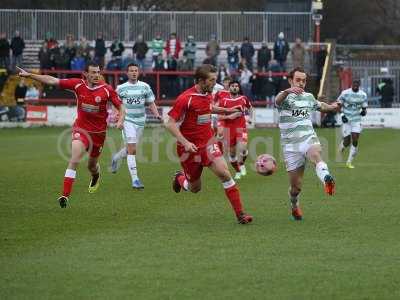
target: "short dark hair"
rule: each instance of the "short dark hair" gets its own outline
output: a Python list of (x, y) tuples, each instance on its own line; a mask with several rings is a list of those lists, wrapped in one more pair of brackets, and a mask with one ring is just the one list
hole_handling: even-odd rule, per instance
[(229, 82), (233, 80), (234, 79), (230, 76), (225, 76), (223, 80), (222, 81), (222, 82), (229, 81)]
[(195, 82), (198, 83), (198, 81), (202, 79), (204, 80), (208, 78), (210, 72), (211, 73), (217, 73), (217, 69), (214, 65), (208, 64), (204, 64), (196, 68), (194, 76)]
[(293, 69), (288, 73), (288, 78), (292, 79), (294, 78), (294, 74), (297, 72), (304, 73), (307, 75), (306, 71), (302, 68), (301, 67), (297, 67)]
[(136, 68), (140, 69), (140, 67), (138, 63), (129, 63), (126, 68), (126, 70), (129, 70), (130, 67), (138, 67)]
[(239, 88), (239, 94), (241, 95), (243, 94), (241, 85), (240, 81), (236, 79), (232, 79), (229, 83), (229, 87), (233, 84), (238, 84)]
[(93, 61), (91, 61), (87, 63), (85, 67), (85, 72), (88, 72), (90, 66), (91, 67), (96, 67), (100, 68), (100, 65), (97, 63)]
[(353, 79), (352, 82), (352, 84), (357, 83), (360, 85), (361, 83), (360, 79), (356, 78), (358, 79)]

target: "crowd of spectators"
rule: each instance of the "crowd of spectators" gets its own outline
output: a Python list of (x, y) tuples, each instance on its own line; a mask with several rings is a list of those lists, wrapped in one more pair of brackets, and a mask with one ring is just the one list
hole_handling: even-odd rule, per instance
[[(287, 79), (283, 76), (273, 77), (273, 73), (286, 71), (286, 63), (288, 55), (291, 54), (293, 67), (299, 66), (303, 67), (305, 63), (306, 49), (301, 40), (297, 38), (291, 50), (283, 32), (279, 33), (271, 49), (265, 41), (257, 48), (248, 37), (244, 37), (241, 43), (233, 41), (226, 47), (222, 47), (215, 34), (211, 35), (209, 41), (205, 47), (205, 53), (201, 56), (194, 36), (190, 35), (182, 42), (176, 33), (171, 33), (165, 41), (159, 33), (147, 44), (142, 35), (138, 35), (133, 45), (129, 47), (117, 37), (113, 39), (111, 44), (107, 46), (102, 33), (98, 33), (96, 40), (88, 41), (84, 36), (77, 40), (70, 34), (66, 36), (65, 41), (59, 43), (49, 31), (40, 49), (38, 56), (41, 69), (82, 71), (88, 62), (93, 61), (98, 63), (107, 71), (118, 71), (123, 70), (132, 62), (138, 63), (143, 70), (189, 72), (194, 70), (197, 57), (206, 57), (201, 63), (209, 63), (218, 67), (218, 81), (222, 82), (223, 78), (227, 76), (233, 77), (241, 82), (244, 93), (252, 99), (270, 99), (281, 87), (281, 82)], [(7, 40), (5, 34), (0, 34), (0, 65), (8, 66), (12, 69), (17, 65), (22, 65), (22, 54), (25, 44), (17, 31), (11, 42)], [(169, 75), (162, 75), (160, 87), (162, 97), (173, 97), (192, 84), (192, 77), (190, 73), (177, 76), (172, 73), (165, 73)]]

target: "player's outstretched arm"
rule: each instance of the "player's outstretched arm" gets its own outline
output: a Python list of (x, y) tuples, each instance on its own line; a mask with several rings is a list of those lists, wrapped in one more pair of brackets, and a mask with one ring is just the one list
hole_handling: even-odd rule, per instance
[(198, 149), (196, 145), (190, 142), (183, 136), (178, 127), (175, 120), (171, 117), (168, 117), (167, 121), (165, 122), (165, 126), (177, 140), (179, 142), (184, 146), (186, 151), (193, 152), (197, 152)]
[(161, 121), (163, 120), (161, 115), (159, 114), (158, 109), (155, 103), (153, 101), (149, 106), (149, 108), (152, 113), (157, 119)]
[(292, 87), (287, 89), (283, 91), (282, 91), (276, 96), (275, 101), (276, 106), (280, 106), (285, 99), (286, 99), (289, 94), (294, 93), (294, 94), (299, 95), (303, 93), (305, 91), (301, 88), (297, 87)]
[(19, 67), (17, 67), (18, 71), (19, 71), (18, 75), (21, 77), (28, 78), (38, 81), (44, 84), (55, 86), (58, 86), (60, 81), (59, 80), (58, 78), (48, 75), (43, 75), (31, 73)]
[(323, 102), (319, 102), (321, 103), (320, 111), (323, 112), (339, 112), (340, 108), (340, 105), (336, 102), (332, 102), (334, 103), (328, 104)]

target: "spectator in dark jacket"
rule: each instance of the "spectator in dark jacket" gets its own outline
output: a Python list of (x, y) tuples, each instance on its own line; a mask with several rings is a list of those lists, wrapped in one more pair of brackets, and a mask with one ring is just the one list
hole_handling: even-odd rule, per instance
[(8, 69), (9, 67), (10, 47), (10, 44), (6, 37), (6, 33), (0, 33), (0, 68), (3, 68)]
[(287, 56), (289, 52), (289, 47), (288, 43), (285, 39), (284, 34), (283, 32), (280, 32), (277, 39), (274, 44), (274, 50), (273, 48), (274, 54), (274, 58), (279, 64), (282, 72), (286, 70), (286, 64)]
[(268, 68), (269, 61), (271, 60), (271, 51), (268, 47), (267, 43), (263, 41), (262, 46), (258, 51), (257, 54), (257, 60), (258, 72), (267, 72)]
[(255, 53), (255, 50), (253, 45), (249, 40), (249, 38), (245, 37), (240, 50), (241, 58), (245, 60), (247, 68), (251, 71), (253, 70), (253, 57)]
[(20, 36), (20, 32), (16, 31), (14, 36), (11, 41), (12, 59), (12, 65), (11, 69), (15, 71), (15, 66), (23, 66), (22, 61), (23, 57), (23, 53), (25, 46), (24, 40)]
[(121, 57), (123, 52), (124, 52), (125, 48), (122, 42), (117, 38), (115, 38), (111, 46), (110, 45), (110, 50), (112, 53), (112, 57)]
[(233, 40), (232, 40), (230, 45), (227, 47), (226, 52), (227, 50), (227, 55), (229, 70), (231, 73), (237, 71), (239, 66), (239, 50), (238, 46), (235, 45), (235, 41)]
[(394, 94), (394, 90), (393, 83), (391, 79), (386, 79), (384, 80), (384, 84), (381, 88), (379, 94), (380, 92), (381, 98), (381, 107), (384, 108), (391, 108), (392, 106)]
[(147, 44), (143, 39), (143, 36), (139, 34), (132, 49), (132, 51), (135, 56), (136, 61), (141, 69), (143, 70), (145, 66), (145, 61), (146, 55), (149, 49), (148, 45)]
[(53, 68), (53, 63), (51, 59), (51, 55), (47, 47), (47, 43), (45, 41), (40, 49), (38, 56), (40, 64), (40, 69), (43, 70), (49, 70)]
[(103, 68), (105, 64), (105, 56), (107, 52), (107, 49), (105, 45), (105, 41), (104, 41), (102, 32), (99, 32), (95, 41), (95, 54), (96, 62), (97, 60), (102, 68)]
[(54, 60), (55, 68), (59, 70), (69, 70), (70, 68), (70, 60), (69, 56), (66, 52), (64, 47), (60, 47), (58, 53), (57, 52), (54, 56)]

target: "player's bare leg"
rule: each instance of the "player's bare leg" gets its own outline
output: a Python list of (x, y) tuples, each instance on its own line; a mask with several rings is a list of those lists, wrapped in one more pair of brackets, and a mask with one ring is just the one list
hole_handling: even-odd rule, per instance
[(354, 167), (352, 163), (353, 159), (354, 159), (358, 152), (358, 147), (359, 133), (352, 132), (351, 135), (351, 145), (347, 162), (346, 161), (346, 166), (351, 169), (355, 168)]
[(247, 174), (246, 168), (245, 166), (245, 162), (247, 158), (248, 154), (247, 146), (247, 142), (245, 142), (241, 141), (243, 142), (238, 142), (237, 146), (237, 151), (238, 163), (240, 168), (241, 176), (246, 176)]
[(325, 192), (330, 195), (334, 195), (335, 191), (335, 183), (334, 179), (330, 173), (327, 165), (322, 159), (322, 158), (321, 154), (322, 150), (320, 145), (316, 144), (317, 145), (312, 145), (309, 149), (307, 153), (307, 157), (315, 166), (316, 173), (318, 177), (324, 185), (325, 189)]
[(243, 210), (239, 191), (234, 180), (232, 178), (227, 164), (224, 158), (222, 157), (214, 158), (212, 163), (209, 167), (212, 172), (220, 179), (224, 188), (226, 196), (229, 200), (237, 218), (240, 224), (246, 224), (252, 222), (252, 216), (246, 214)]
[(231, 165), (235, 171), (235, 175), (234, 178), (235, 180), (239, 180), (241, 178), (240, 165), (239, 165), (237, 149), (236, 145), (234, 146), (230, 146), (229, 149), (229, 160)]
[(127, 143), (127, 163), (132, 182), (132, 187), (139, 190), (144, 189), (144, 185), (141, 182), (139, 178), (137, 173), (136, 158), (136, 152), (137, 146), (136, 148), (136, 143)]
[(224, 127), (220, 126), (218, 127), (217, 128), (217, 135), (216, 133), (217, 142), (221, 152), (223, 153), (224, 149), (225, 149), (226, 145), (224, 145)]
[(68, 164), (68, 166), (64, 176), (63, 191), (62, 196), (57, 199), (59, 203), (61, 208), (65, 208), (68, 202), (68, 198), (72, 191), (72, 187), (76, 177), (76, 171), (77, 167), (83, 156), (85, 152), (85, 146), (82, 141), (78, 140), (73, 140), (71, 143), (71, 158)]
[(100, 166), (98, 162), (98, 157), (89, 157), (88, 164), (88, 169), (91, 174), (91, 180), (88, 189), (89, 193), (93, 193), (96, 192), (99, 186), (100, 180)]
[(290, 185), (288, 193), (289, 193), (289, 198), (291, 206), (292, 215), (295, 221), (296, 220), (302, 220), (303, 218), (303, 213), (300, 207), (299, 202), (299, 195), (301, 191), (302, 187), (302, 182), (304, 174), (304, 167), (301, 167), (297, 169), (292, 171), (288, 171), (289, 181)]

